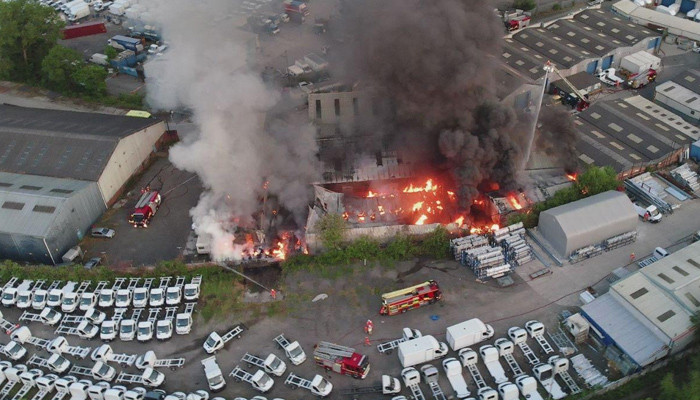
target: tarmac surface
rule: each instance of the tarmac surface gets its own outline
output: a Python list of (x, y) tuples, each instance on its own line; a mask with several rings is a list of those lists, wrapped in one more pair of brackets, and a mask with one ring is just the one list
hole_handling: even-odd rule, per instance
[[(388, 355), (378, 354), (375, 345), (399, 337), (403, 327), (412, 327), (443, 341), (446, 326), (476, 317), (494, 326), (496, 334), (493, 339), (476, 347), (506, 336), (507, 329), (512, 326), (524, 326), (525, 322), (535, 319), (545, 323), (549, 331), (556, 331), (559, 313), (565, 309), (575, 313), (579, 305), (578, 294), (586, 288), (604, 282), (612, 270), (629, 264), (629, 254), (634, 251), (639, 260), (659, 245), (673, 252), (689, 243), (691, 234), (700, 228), (700, 220), (694, 217), (700, 210), (700, 200), (687, 201), (659, 224), (638, 223), (639, 237), (636, 242), (574, 265), (552, 266), (552, 274), (531, 281), (529, 274), (544, 267), (538, 260), (516, 269), (513, 286), (502, 288), (494, 282), (478, 283), (470, 271), (453, 261), (414, 260), (390, 266), (356, 266), (353, 274), (335, 279), (305, 272), (292, 273), (278, 286), (285, 311), (265, 314), (246, 312), (206, 323), (197, 317), (192, 333), (160, 343), (111, 342), (115, 352), (141, 354), (153, 348), (159, 358), (186, 357), (186, 365), (177, 371), (163, 370), (167, 380), (162, 388), (168, 392), (206, 389), (206, 382), (200, 361), (207, 356), (201, 346), (208, 334), (214, 330), (221, 334), (240, 321), (248, 328), (239, 339), (234, 339), (217, 353), (217, 362), (227, 376), (247, 351), (261, 357), (273, 352), (287, 362), (288, 370), (308, 379), (320, 373), (335, 384), (331, 399), (341, 398), (339, 389), (357, 386), (373, 386), (385, 374), (398, 377), (402, 369), (395, 353)], [(358, 352), (369, 356), (371, 365), (369, 376), (361, 382), (348, 377), (326, 372), (313, 364), (312, 353), (314, 344), (322, 340), (355, 347)], [(380, 294), (427, 280), (437, 279), (444, 294), (444, 301), (397, 316), (379, 317)], [(273, 338), (283, 332), (290, 341), (299, 340), (309, 359), (300, 366), (292, 366), (273, 342)], [(267, 396), (291, 399), (307, 397), (304, 388), (294, 391), (283, 385), (285, 375), (275, 379), (275, 385)], [(228, 386), (219, 395), (229, 398), (240, 396), (249, 398), (257, 394), (248, 384), (235, 382), (228, 377)], [(54, 337), (53, 328), (30, 322), (29, 326), (35, 336), (49, 339)], [(578, 347), (606, 373), (602, 357), (587, 346)], [(373, 319), (374, 327), (370, 348), (364, 345), (365, 335), (363, 327), (367, 319)], [(100, 340), (85, 341), (69, 336), (69, 344), (98, 347)], [(520, 350), (516, 348), (516, 359), (527, 374), (531, 374), (531, 367), (527, 365)], [(2, 310), (8, 320), (17, 321), (20, 311), (11, 308)], [(496, 387), (481, 360), (478, 366), (488, 385)], [(442, 371), (439, 383), (447, 395), (453, 393)], [(543, 361), (546, 357), (535, 341), (529, 338), (528, 343)], [(265, 292), (247, 297), (262, 301), (271, 301)], [(474, 383), (464, 371), (470, 390), (475, 393)], [(319, 294), (326, 294), (328, 298), (315, 302), (311, 300)], [(91, 365), (89, 359), (75, 362), (86, 367)], [(423, 392), (430, 398), (429, 388), (422, 384)], [(511, 380), (512, 376), (505, 363), (501, 362)], [(433, 363), (441, 371), (441, 359)], [(255, 371), (242, 363), (241, 368)], [(136, 372), (134, 367), (121, 370)], [(136, 232), (153, 232), (149, 229)], [(448, 357), (457, 355), (451, 351)]]

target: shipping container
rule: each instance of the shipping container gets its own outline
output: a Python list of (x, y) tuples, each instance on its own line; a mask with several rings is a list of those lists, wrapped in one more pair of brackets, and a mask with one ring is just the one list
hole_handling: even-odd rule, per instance
[(68, 26), (62, 30), (62, 35), (63, 39), (69, 39), (86, 36), (104, 33), (108, 32), (103, 22), (96, 21), (87, 23)]
[(696, 161), (696, 162), (700, 162), (700, 140), (697, 141), (691, 144), (690, 149), (690, 158)]

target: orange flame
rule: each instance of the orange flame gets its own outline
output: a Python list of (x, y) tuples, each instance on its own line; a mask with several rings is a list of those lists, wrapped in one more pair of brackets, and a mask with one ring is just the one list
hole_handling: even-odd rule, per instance
[(493, 224), (490, 229), (492, 230), (490, 231), (495, 231), (499, 229), (500, 228), (498, 224)]
[(285, 260), (286, 256), (284, 243), (283, 245), (282, 241), (277, 243), (277, 248), (273, 249), (272, 250), (271, 252), (274, 257), (281, 260)]
[(574, 173), (570, 174), (566, 174), (566, 177), (571, 181), (576, 181), (578, 176), (577, 177), (577, 173)]
[(370, 190), (368, 193), (367, 198), (377, 197), (376, 196), (378, 195)]
[(461, 226), (463, 224), (465, 217), (463, 216), (461, 216), (455, 220), (455, 223), (459, 226)]
[(519, 210), (523, 208), (514, 195), (508, 195), (507, 198), (509, 202), (514, 209)]
[(418, 202), (413, 205), (412, 210), (413, 212), (417, 211), (421, 209), (424, 203), (425, 202)]
[(405, 193), (428, 192), (433, 192), (437, 191), (438, 187), (438, 186), (433, 184), (432, 179), (428, 179), (424, 187), (414, 187), (412, 183), (408, 186), (403, 189), (404, 194)]
[(415, 225), (423, 225), (426, 221), (429, 218), (425, 215), (421, 215), (421, 217), (416, 221)]

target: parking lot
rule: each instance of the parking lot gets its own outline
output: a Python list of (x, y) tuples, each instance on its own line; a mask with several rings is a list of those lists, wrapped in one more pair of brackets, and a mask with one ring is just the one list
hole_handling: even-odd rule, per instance
[[(175, 337), (163, 343), (111, 342), (116, 353), (140, 354), (152, 348), (160, 358), (185, 357), (186, 362), (183, 368), (175, 371), (164, 370), (166, 381), (162, 388), (169, 392), (203, 389), (207, 386), (200, 361), (208, 356), (201, 347), (206, 336), (214, 329), (221, 334), (241, 321), (247, 328), (240, 339), (234, 339), (217, 353), (217, 361), (226, 375), (237, 365), (252, 372), (256, 371), (238, 361), (247, 352), (261, 356), (274, 352), (287, 362), (288, 370), (307, 379), (321, 373), (336, 387), (330, 398), (340, 398), (339, 389), (355, 386), (370, 386), (378, 382), (384, 373), (398, 377), (401, 370), (396, 354), (380, 355), (374, 346), (384, 341), (400, 337), (402, 327), (412, 327), (443, 341), (446, 326), (476, 317), (494, 326), (495, 335), (488, 343), (505, 336), (509, 326), (523, 326), (529, 320), (540, 320), (552, 331), (556, 330), (559, 313), (565, 309), (575, 312), (579, 305), (578, 294), (590, 285), (604, 291), (600, 285), (613, 269), (629, 264), (629, 252), (634, 252), (641, 258), (658, 246), (663, 246), (673, 252), (689, 243), (690, 235), (700, 227), (700, 222), (694, 217), (700, 210), (700, 200), (686, 201), (673, 215), (666, 216), (660, 224), (639, 223), (639, 239), (634, 243), (576, 264), (552, 268), (552, 274), (532, 281), (528, 273), (544, 266), (535, 261), (517, 270), (514, 286), (502, 288), (492, 282), (478, 283), (469, 270), (452, 261), (438, 261), (414, 260), (387, 267), (358, 265), (352, 275), (337, 280), (305, 272), (288, 275), (277, 287), (283, 300), (279, 307), (270, 310), (265, 317), (251, 308), (246, 312), (206, 323), (197, 317), (191, 334)], [(330, 372), (326, 373), (315, 365), (311, 356), (314, 344), (320, 341), (327, 341), (355, 347), (359, 353), (368, 355), (372, 366), (368, 378), (362, 382)], [(378, 315), (381, 293), (408, 286), (433, 278), (440, 283), (445, 298), (439, 303), (396, 316), (382, 317)], [(281, 332), (290, 340), (299, 340), (309, 359), (300, 366), (292, 366), (272, 341)], [(248, 384), (228, 378), (228, 386), (220, 395), (229, 398), (240, 396), (249, 398), (257, 394)], [(305, 395), (304, 388), (294, 392), (283, 384), (282, 378), (275, 378), (275, 384), (268, 396), (294, 398)], [(32, 322), (29, 326), (34, 336), (52, 338), (54, 329)], [(585, 345), (578, 348), (604, 372), (605, 365), (601, 356)], [(371, 336), (371, 346), (365, 346), (363, 327), (368, 318), (374, 321), (374, 332)], [(97, 347), (100, 340), (81, 341), (71, 335), (69, 344)], [(531, 374), (531, 368), (525, 361), (520, 350), (516, 348), (516, 359), (526, 373)], [(10, 307), (2, 311), (8, 320), (17, 321), (20, 311)], [(481, 361), (479, 368), (488, 385), (496, 386)], [(152, 168), (142, 179), (156, 176), (155, 171), (170, 171), (162, 160), (162, 168)], [(529, 345), (542, 360), (545, 356), (535, 341), (528, 339)], [(440, 385), (446, 393), (452, 393), (449, 384), (441, 371)], [(326, 294), (328, 298), (312, 302), (318, 294)], [(172, 181), (164, 178), (163, 185), (168, 190)], [(474, 393), (474, 383), (468, 378), (469, 389)], [(75, 362), (79, 365), (91, 365), (89, 360)], [(133, 231), (146, 234), (154, 232), (150, 229)], [(269, 296), (257, 295), (257, 299), (269, 300)], [(424, 385), (423, 391), (429, 397), (429, 390)], [(184, 175), (172, 180), (182, 182)], [(614, 377), (614, 371), (606, 371), (609, 376)], [(122, 370), (136, 372), (132, 367)], [(440, 361), (434, 363), (441, 370)]]
[[(159, 261), (175, 259), (181, 255), (191, 229), (191, 218), (188, 211), (196, 204), (202, 190), (201, 185), (196, 175), (175, 168), (165, 156), (159, 156), (142, 175), (136, 177), (125, 196), (106, 212), (96, 226), (112, 228), (117, 232), (113, 239), (86, 238), (81, 245), (86, 251), (86, 258), (102, 256), (107, 264), (115, 267), (153, 265)], [(141, 189), (148, 185), (155, 190), (159, 190), (163, 198), (161, 206), (148, 228), (135, 228), (128, 224), (128, 218), (141, 193)]]

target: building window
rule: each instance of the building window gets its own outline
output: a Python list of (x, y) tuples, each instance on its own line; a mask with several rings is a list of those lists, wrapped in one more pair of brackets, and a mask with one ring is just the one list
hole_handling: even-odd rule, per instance
[(673, 266), (672, 269), (677, 272), (684, 277), (689, 275), (690, 274), (681, 268), (677, 266)]
[(339, 99), (335, 99), (334, 102), (335, 114), (336, 116), (340, 116), (340, 101)]
[(35, 205), (33, 209), (34, 212), (38, 212), (47, 213), (51, 214), (52, 213), (56, 210), (56, 208), (52, 206), (36, 205)]
[(315, 102), (316, 115), (316, 119), (321, 119), (322, 117), (321, 104), (321, 100), (318, 100), (318, 98)]
[(675, 312), (671, 310), (668, 311), (658, 316), (657, 318), (660, 322), (664, 322), (666, 321), (675, 315)]
[(3, 203), (2, 208), (5, 209), (22, 210), (24, 206), (24, 203), (23, 203), (7, 201)]
[(353, 98), (353, 112), (355, 116), (358, 116), (359, 114), (359, 109), (358, 100), (357, 98)]
[(659, 273), (658, 276), (665, 281), (670, 284), (673, 284), (674, 282), (675, 281), (663, 273)]

